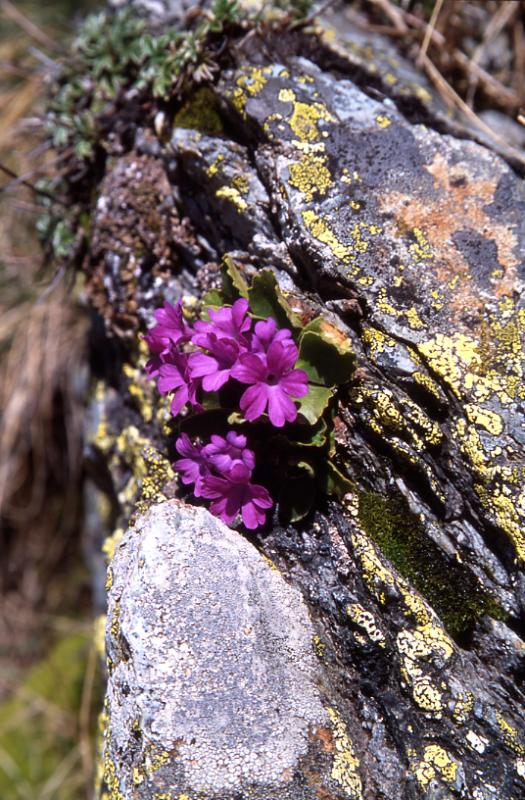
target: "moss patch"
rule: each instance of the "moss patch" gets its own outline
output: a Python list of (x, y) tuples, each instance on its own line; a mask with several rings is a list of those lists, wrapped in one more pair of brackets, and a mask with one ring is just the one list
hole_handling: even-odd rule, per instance
[(217, 135), (224, 133), (222, 121), (218, 109), (216, 97), (212, 90), (208, 87), (201, 87), (191, 95), (176, 114), (174, 122), (175, 127), (192, 129), (201, 131), (208, 134)]
[(436, 545), (426, 537), (420, 521), (408, 508), (405, 500), (399, 494), (387, 498), (372, 492), (361, 492), (359, 498), (359, 516), (363, 527), (399, 572), (422, 594), (439, 616), (449, 633), (456, 638), (461, 637), (468, 633), (477, 618), (483, 615), (489, 615), (497, 619), (505, 619), (505, 613), (494, 597), (483, 589), (472, 575), (456, 561), (446, 558)]

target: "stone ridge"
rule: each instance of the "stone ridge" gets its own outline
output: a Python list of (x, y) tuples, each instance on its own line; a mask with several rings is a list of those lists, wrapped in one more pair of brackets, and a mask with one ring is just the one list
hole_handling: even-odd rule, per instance
[[(113, 583), (109, 599), (107, 641), (110, 674), (107, 699), (111, 712), (106, 737), (106, 775), (119, 775), (112, 797), (149, 798), (166, 791), (226, 798), (241, 791), (246, 798), (286, 797), (313, 738), (323, 726), (327, 742), (343, 737), (345, 726), (331, 707), (325, 711), (317, 685), (319, 668), (314, 649), (314, 629), (300, 592), (286, 583), (279, 572), (251, 544), (204, 510), (173, 501), (154, 506), (124, 536), (112, 561)], [(326, 757), (325, 785), (333, 790), (331, 797), (360, 796), (339, 791), (334, 759)], [(293, 788), (293, 799), (316, 797), (309, 788)], [(355, 775), (354, 786), (360, 790), (360, 779)]]

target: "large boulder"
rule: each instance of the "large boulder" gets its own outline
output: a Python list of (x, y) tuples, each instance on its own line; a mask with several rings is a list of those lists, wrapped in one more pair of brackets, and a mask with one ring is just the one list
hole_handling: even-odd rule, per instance
[(315, 649), (316, 631), (299, 591), (287, 583), (275, 566), (239, 534), (231, 530), (205, 510), (173, 501), (153, 506), (123, 537), (112, 560), (108, 611), (107, 648), (109, 671), (104, 763), (106, 780), (116, 797), (145, 800), (161, 797), (201, 797), (233, 800), (241, 795), (256, 800), (315, 800), (321, 788), (330, 798), (361, 797), (361, 782), (356, 769), (358, 764), (344, 723), (333, 700), (333, 691)]

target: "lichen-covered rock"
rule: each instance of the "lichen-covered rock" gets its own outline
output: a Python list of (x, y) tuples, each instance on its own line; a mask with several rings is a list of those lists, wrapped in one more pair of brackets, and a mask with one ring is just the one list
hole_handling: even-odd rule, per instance
[[(108, 642), (110, 663), (106, 780), (112, 800), (228, 800), (232, 798), (373, 798), (377, 800), (518, 800), (525, 795), (525, 727), (523, 720), (525, 564), (525, 436), (524, 185), (514, 166), (449, 122), (422, 80), (412, 80), (410, 66), (386, 52), (379, 60), (342, 17), (333, 16), (330, 36), (267, 27), (231, 35), (209, 86), (190, 91), (157, 130), (138, 129), (129, 151), (108, 161), (93, 219), (88, 289), (112, 336), (122, 336), (119, 314), (129, 315), (133, 331), (161, 299), (209, 289), (223, 254), (234, 251), (237, 265), (248, 277), (261, 267), (274, 269), (284, 293), (304, 320), (320, 313), (353, 348), (357, 365), (351, 385), (339, 394), (335, 422), (339, 463), (354, 486), (345, 505), (325, 505), (301, 526), (273, 524), (252, 539), (259, 553), (272, 559), (289, 585), (243, 540), (202, 511), (164, 503), (176, 490), (169, 464), (170, 432), (165, 408), (144, 377), (136, 352), (114, 360), (112, 375), (99, 385), (102, 414), (93, 442), (94, 464), (104, 464), (118, 537), (133, 510), (153, 509), (127, 532), (109, 572), (111, 595)], [(280, 630), (297, 628), (286, 653), (267, 650), (256, 668), (243, 627), (253, 627), (258, 645), (276, 629), (253, 623), (265, 607)], [(226, 686), (225, 721), (237, 702), (242, 753), (260, 751), (260, 761), (231, 759), (217, 705), (219, 667)], [(293, 733), (289, 734), (271, 703), (279, 675)], [(166, 714), (166, 699), (197, 704), (194, 718)], [(163, 552), (153, 529), (157, 513), (178, 519), (176, 532), (162, 521)], [(183, 611), (195, 643), (199, 665), (190, 661), (189, 638), (179, 632)], [(253, 707), (261, 708), (260, 727), (242, 722)], [(214, 755), (198, 750), (203, 736), (215, 743)], [(204, 683), (213, 714), (202, 717)], [(249, 616), (235, 628), (231, 609)], [(280, 742), (275, 759), (265, 736)], [(124, 177), (149, 173), (129, 186)], [(218, 623), (229, 634), (223, 650)], [(207, 524), (188, 536), (202, 516)], [(213, 545), (202, 543), (215, 530)]]
[(277, 569), (248, 542), (204, 510), (173, 501), (155, 506), (123, 536), (112, 562), (112, 586), (109, 597), (107, 636), (109, 675), (107, 698), (108, 723), (105, 735), (105, 779), (112, 798), (151, 800), (155, 797), (227, 798), (314, 800), (322, 786), (330, 798), (361, 797), (357, 761), (343, 720), (328, 699), (320, 663), (314, 649), (315, 631), (299, 591), (288, 585)]

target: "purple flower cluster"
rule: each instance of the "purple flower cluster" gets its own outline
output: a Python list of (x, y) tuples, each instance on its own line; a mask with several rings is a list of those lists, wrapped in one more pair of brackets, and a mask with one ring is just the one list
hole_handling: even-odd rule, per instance
[(201, 408), (198, 398), (201, 389), (206, 392), (217, 391), (232, 379), (248, 386), (240, 398), (240, 407), (247, 421), (258, 420), (266, 411), (272, 424), (277, 428), (296, 419), (297, 409), (294, 400), (308, 393), (308, 376), (303, 370), (294, 368), (298, 358), (298, 350), (289, 329), (278, 329), (275, 320), (271, 318), (254, 323), (248, 315), (250, 307), (245, 299), (239, 299), (232, 306), (209, 310), (209, 321), (199, 320), (191, 327), (184, 321), (181, 300), (174, 307), (165, 301), (163, 308), (155, 311), (156, 324), (145, 337), (151, 356), (146, 366), (149, 375), (158, 379), (158, 389), (163, 395), (173, 392), (171, 410), (175, 416), (189, 403), (192, 408)]
[[(247, 300), (239, 299), (232, 306), (209, 310), (209, 320), (197, 320), (192, 327), (184, 319), (181, 300), (174, 306), (165, 301), (163, 308), (155, 310), (156, 325), (144, 336), (151, 352), (146, 367), (149, 376), (156, 379), (160, 394), (172, 394), (171, 411), (176, 416), (188, 405), (194, 410), (203, 411), (200, 401), (204, 392), (217, 392), (230, 381), (237, 382), (239, 407), (247, 421), (256, 421), (266, 412), (272, 425), (279, 427), (296, 419), (298, 413), (294, 400), (308, 393), (308, 377), (306, 372), (295, 367), (298, 357), (298, 349), (288, 328), (279, 329), (273, 317), (253, 323)], [(253, 529), (264, 523), (267, 510), (272, 507), (273, 502), (266, 488), (251, 482), (255, 461), (254, 452), (248, 448), (246, 437), (232, 430), (224, 437), (214, 434), (208, 444), (193, 443), (185, 432), (176, 440), (176, 449), (181, 457), (174, 464), (183, 484), (193, 486), (193, 495), (212, 501), (209, 510), (229, 525), (240, 515), (246, 527)]]
[(176, 449), (182, 457), (173, 465), (181, 474), (182, 483), (195, 486), (193, 490), (195, 496), (212, 500), (210, 511), (230, 525), (240, 513), (246, 528), (254, 529), (265, 522), (265, 510), (272, 508), (273, 502), (265, 487), (250, 482), (255, 464), (255, 454), (246, 447), (247, 441), (245, 436), (229, 431), (225, 438), (214, 434), (211, 438), (211, 442), (205, 445), (192, 443), (188, 435), (183, 433), (177, 440)]

